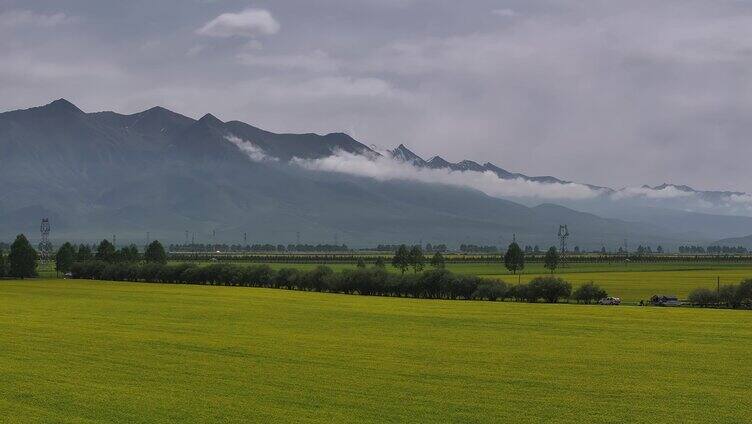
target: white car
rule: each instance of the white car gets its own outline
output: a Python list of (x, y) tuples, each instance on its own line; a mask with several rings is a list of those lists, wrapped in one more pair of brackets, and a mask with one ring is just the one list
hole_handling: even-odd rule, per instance
[(599, 304), (604, 305), (620, 305), (621, 301), (621, 299), (617, 297), (607, 297), (599, 300)]

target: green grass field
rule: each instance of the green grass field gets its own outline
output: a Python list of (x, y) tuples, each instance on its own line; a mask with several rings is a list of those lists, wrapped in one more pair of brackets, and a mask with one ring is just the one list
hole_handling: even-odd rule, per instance
[(697, 422), (748, 422), (752, 403), (748, 388), (752, 374), (752, 314), (747, 311), (531, 304), (502, 302), (437, 301), (325, 294), (266, 289), (38, 279), (0, 283), (0, 422), (325, 422)]
[[(653, 294), (670, 294), (685, 298), (691, 290), (700, 287), (715, 289), (719, 278), (721, 284), (737, 284), (743, 279), (752, 278), (752, 264), (704, 263), (668, 263), (628, 264), (621, 263), (607, 264), (573, 264), (565, 268), (560, 268), (555, 275), (563, 278), (572, 283), (575, 288), (585, 282), (594, 281), (606, 290), (610, 295), (620, 297), (626, 303), (636, 304), (641, 300), (648, 300)], [(540, 263), (529, 264), (521, 275), (513, 275), (506, 270), (502, 264), (450, 264), (446, 267), (453, 272), (478, 275), (482, 277), (499, 278), (509, 283), (526, 282), (536, 276), (549, 274)], [(314, 263), (300, 264), (286, 264), (274, 263), (269, 265), (276, 269), (287, 267), (302, 269), (310, 269), (319, 265)], [(355, 267), (351, 264), (326, 264), (336, 270)], [(394, 273), (398, 270), (389, 267)]]

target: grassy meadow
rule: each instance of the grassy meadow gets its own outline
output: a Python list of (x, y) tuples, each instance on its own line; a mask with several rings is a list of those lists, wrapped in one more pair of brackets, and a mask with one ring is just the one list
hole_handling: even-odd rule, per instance
[(0, 418), (1, 422), (323, 422), (693, 422), (745, 422), (752, 407), (748, 384), (752, 375), (752, 315), (749, 311), (556, 305), (503, 302), (440, 301), (341, 295), (266, 289), (38, 279), (0, 281)]

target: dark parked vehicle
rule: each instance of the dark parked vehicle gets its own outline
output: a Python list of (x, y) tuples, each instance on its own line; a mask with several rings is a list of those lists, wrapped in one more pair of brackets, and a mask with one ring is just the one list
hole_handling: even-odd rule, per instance
[(680, 306), (681, 303), (676, 296), (670, 295), (655, 295), (650, 298), (650, 303), (655, 306)]

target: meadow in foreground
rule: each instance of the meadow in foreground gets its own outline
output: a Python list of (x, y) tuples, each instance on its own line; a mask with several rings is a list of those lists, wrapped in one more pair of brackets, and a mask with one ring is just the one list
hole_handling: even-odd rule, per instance
[(752, 343), (752, 315), (749, 311), (612, 307), (382, 298), (245, 288), (54, 280), (0, 281), (0, 416), (20, 422), (204, 422), (208, 421), (313, 422), (501, 422), (505, 421), (610, 422), (743, 422), (752, 406), (747, 390), (752, 368), (747, 356)]

